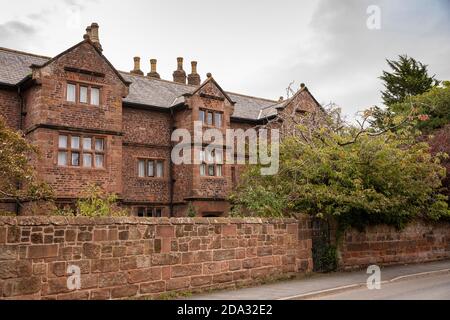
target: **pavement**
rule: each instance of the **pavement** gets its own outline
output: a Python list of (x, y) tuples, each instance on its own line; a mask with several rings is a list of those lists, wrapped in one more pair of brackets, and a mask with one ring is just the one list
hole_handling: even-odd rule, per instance
[[(367, 290), (367, 280), (369, 276), (365, 270), (350, 272), (340, 272), (325, 274), (313, 274), (303, 279), (284, 281), (252, 287), (233, 290), (227, 290), (191, 296), (188, 300), (296, 300), (313, 299), (331, 295), (358, 290)], [(410, 265), (406, 265), (386, 267), (381, 269), (381, 276), (382, 286), (392, 285), (394, 283), (420, 278), (424, 279), (429, 277), (450, 276), (450, 260), (435, 262)]]

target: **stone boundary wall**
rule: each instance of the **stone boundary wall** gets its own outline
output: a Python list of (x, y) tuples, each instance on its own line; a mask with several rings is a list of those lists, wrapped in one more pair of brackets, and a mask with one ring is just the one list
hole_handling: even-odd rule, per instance
[(393, 227), (382, 225), (368, 227), (363, 233), (353, 229), (346, 231), (339, 247), (339, 263), (340, 269), (348, 270), (365, 268), (370, 265), (386, 265), (420, 263), (448, 259), (450, 259), (450, 223), (443, 222), (437, 223), (429, 223), (421, 221), (417, 221), (409, 224), (404, 230), (398, 230)]
[[(146, 297), (157, 298), (169, 292), (196, 292), (211, 289), (220, 289), (254, 284), (264, 280), (311, 272), (312, 266), (310, 221), (306, 216), (298, 219), (235, 219), (221, 218), (167, 219), (123, 218), (11, 217), (0, 217), (0, 299), (84, 299), (99, 300)], [(81, 289), (70, 290), (67, 285), (69, 266), (79, 267), (81, 272)]]

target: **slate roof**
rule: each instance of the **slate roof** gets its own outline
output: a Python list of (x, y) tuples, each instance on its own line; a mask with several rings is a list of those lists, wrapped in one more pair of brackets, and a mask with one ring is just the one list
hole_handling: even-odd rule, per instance
[(50, 58), (12, 50), (3, 48), (0, 47), (0, 83), (11, 85), (15, 85), (24, 79), (27, 75), (31, 73), (31, 69), (29, 67), (33, 64), (42, 64), (48, 61)]
[[(127, 81), (131, 82), (129, 94), (124, 100), (125, 103), (136, 104), (154, 107), (166, 108), (170, 108), (184, 101), (183, 95), (192, 93), (198, 88), (197, 86), (185, 85), (165, 80), (151, 78), (135, 75), (125, 72), (119, 72), (122, 77)], [(3, 48), (0, 48), (0, 83), (8, 85), (16, 85), (28, 76), (31, 72), (30, 66), (33, 64), (41, 65), (49, 61), (51, 58), (31, 54)], [(276, 107), (278, 102), (266, 99), (248, 96), (235, 93), (226, 92), (235, 103), (235, 111), (232, 117), (236, 119), (251, 120), (259, 120), (271, 116), (276, 115)]]

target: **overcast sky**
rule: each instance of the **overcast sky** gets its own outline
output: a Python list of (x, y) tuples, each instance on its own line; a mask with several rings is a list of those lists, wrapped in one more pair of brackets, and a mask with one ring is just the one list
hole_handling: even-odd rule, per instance
[[(430, 71), (440, 79), (450, 79), (450, 0), (346, 0), (294, 1), (230, 0), (192, 0), (188, 1), (160, 0), (33, 0), (0, 0), (0, 46), (53, 56), (82, 40), (85, 27), (93, 21), (100, 24), (100, 37), (106, 57), (120, 70), (127, 71), (133, 68), (133, 56), (141, 56), (143, 72), (149, 72), (149, 58), (158, 58), (158, 71), (164, 79), (171, 79), (176, 66), (176, 56), (185, 57), (185, 70), (190, 71), (189, 61), (198, 59), (202, 80), (209, 71), (225, 90), (274, 99), (286, 95), (286, 88), (293, 80), (295, 89), (304, 81), (320, 103), (335, 102), (341, 106), (347, 115), (352, 116), (357, 111), (380, 102), (381, 83), (378, 78), (386, 67), (385, 58), (393, 59), (400, 54), (407, 54), (429, 65)], [(381, 13), (381, 29), (369, 29), (366, 21), (374, 16), (366, 12), (370, 5), (377, 5)]]

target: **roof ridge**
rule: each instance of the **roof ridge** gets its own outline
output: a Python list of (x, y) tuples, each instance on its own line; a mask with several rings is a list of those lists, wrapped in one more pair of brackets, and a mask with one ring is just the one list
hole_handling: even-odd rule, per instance
[[(199, 87), (195, 85), (185, 84), (180, 83), (164, 79), (152, 78), (147, 77), (149, 76), (142, 75), (132, 74), (134, 73), (118, 70), (119, 73), (123, 73), (132, 76), (140, 77), (149, 80), (153, 80), (160, 81), (186, 87), (192, 88), (196, 88)], [(3, 47), (0, 47), (0, 50), (13, 53), (31, 56), (49, 60), (53, 58), (51, 57), (45, 56), (17, 50)], [(244, 94), (228, 91), (223, 91), (228, 94), (255, 99), (261, 100), (264, 101), (277, 103), (277, 101), (275, 100)]]
[(35, 54), (23, 51), (21, 51), (13, 49), (2, 47), (0, 47), (0, 50), (13, 53), (25, 55), (41, 58), (46, 59), (50, 59), (52, 58), (47, 56)]
[(261, 100), (263, 100), (269, 102), (273, 102), (277, 103), (277, 101), (276, 100), (272, 100), (267, 98), (258, 97), (250, 95), (243, 94), (239, 93), (226, 91), (228, 94), (240, 96), (245, 97)]
[[(134, 74), (130, 72), (118, 70), (121, 74), (122, 73), (126, 74), (130, 76), (143, 78), (151, 81), (155, 80), (156, 81), (160, 81), (177, 85), (182, 86), (190, 87), (191, 88), (195, 88), (200, 87), (196, 85), (184, 84), (169, 80), (156, 78), (151, 78), (145, 75)], [(225, 93), (255, 99), (261, 100), (269, 102), (274, 102), (275, 105), (278, 102), (275, 100), (271, 100), (271, 99), (253, 96), (239, 93), (227, 91), (224, 90)]]
[(159, 81), (173, 84), (181, 86), (187, 86), (185, 87), (196, 88), (200, 86), (187, 84), (179, 83), (177, 82), (164, 79), (155, 78), (144, 75), (135, 74), (130, 72), (123, 71), (117, 70), (121, 73), (122, 73), (126, 74), (130, 76), (143, 78), (147, 80), (154, 81)]

